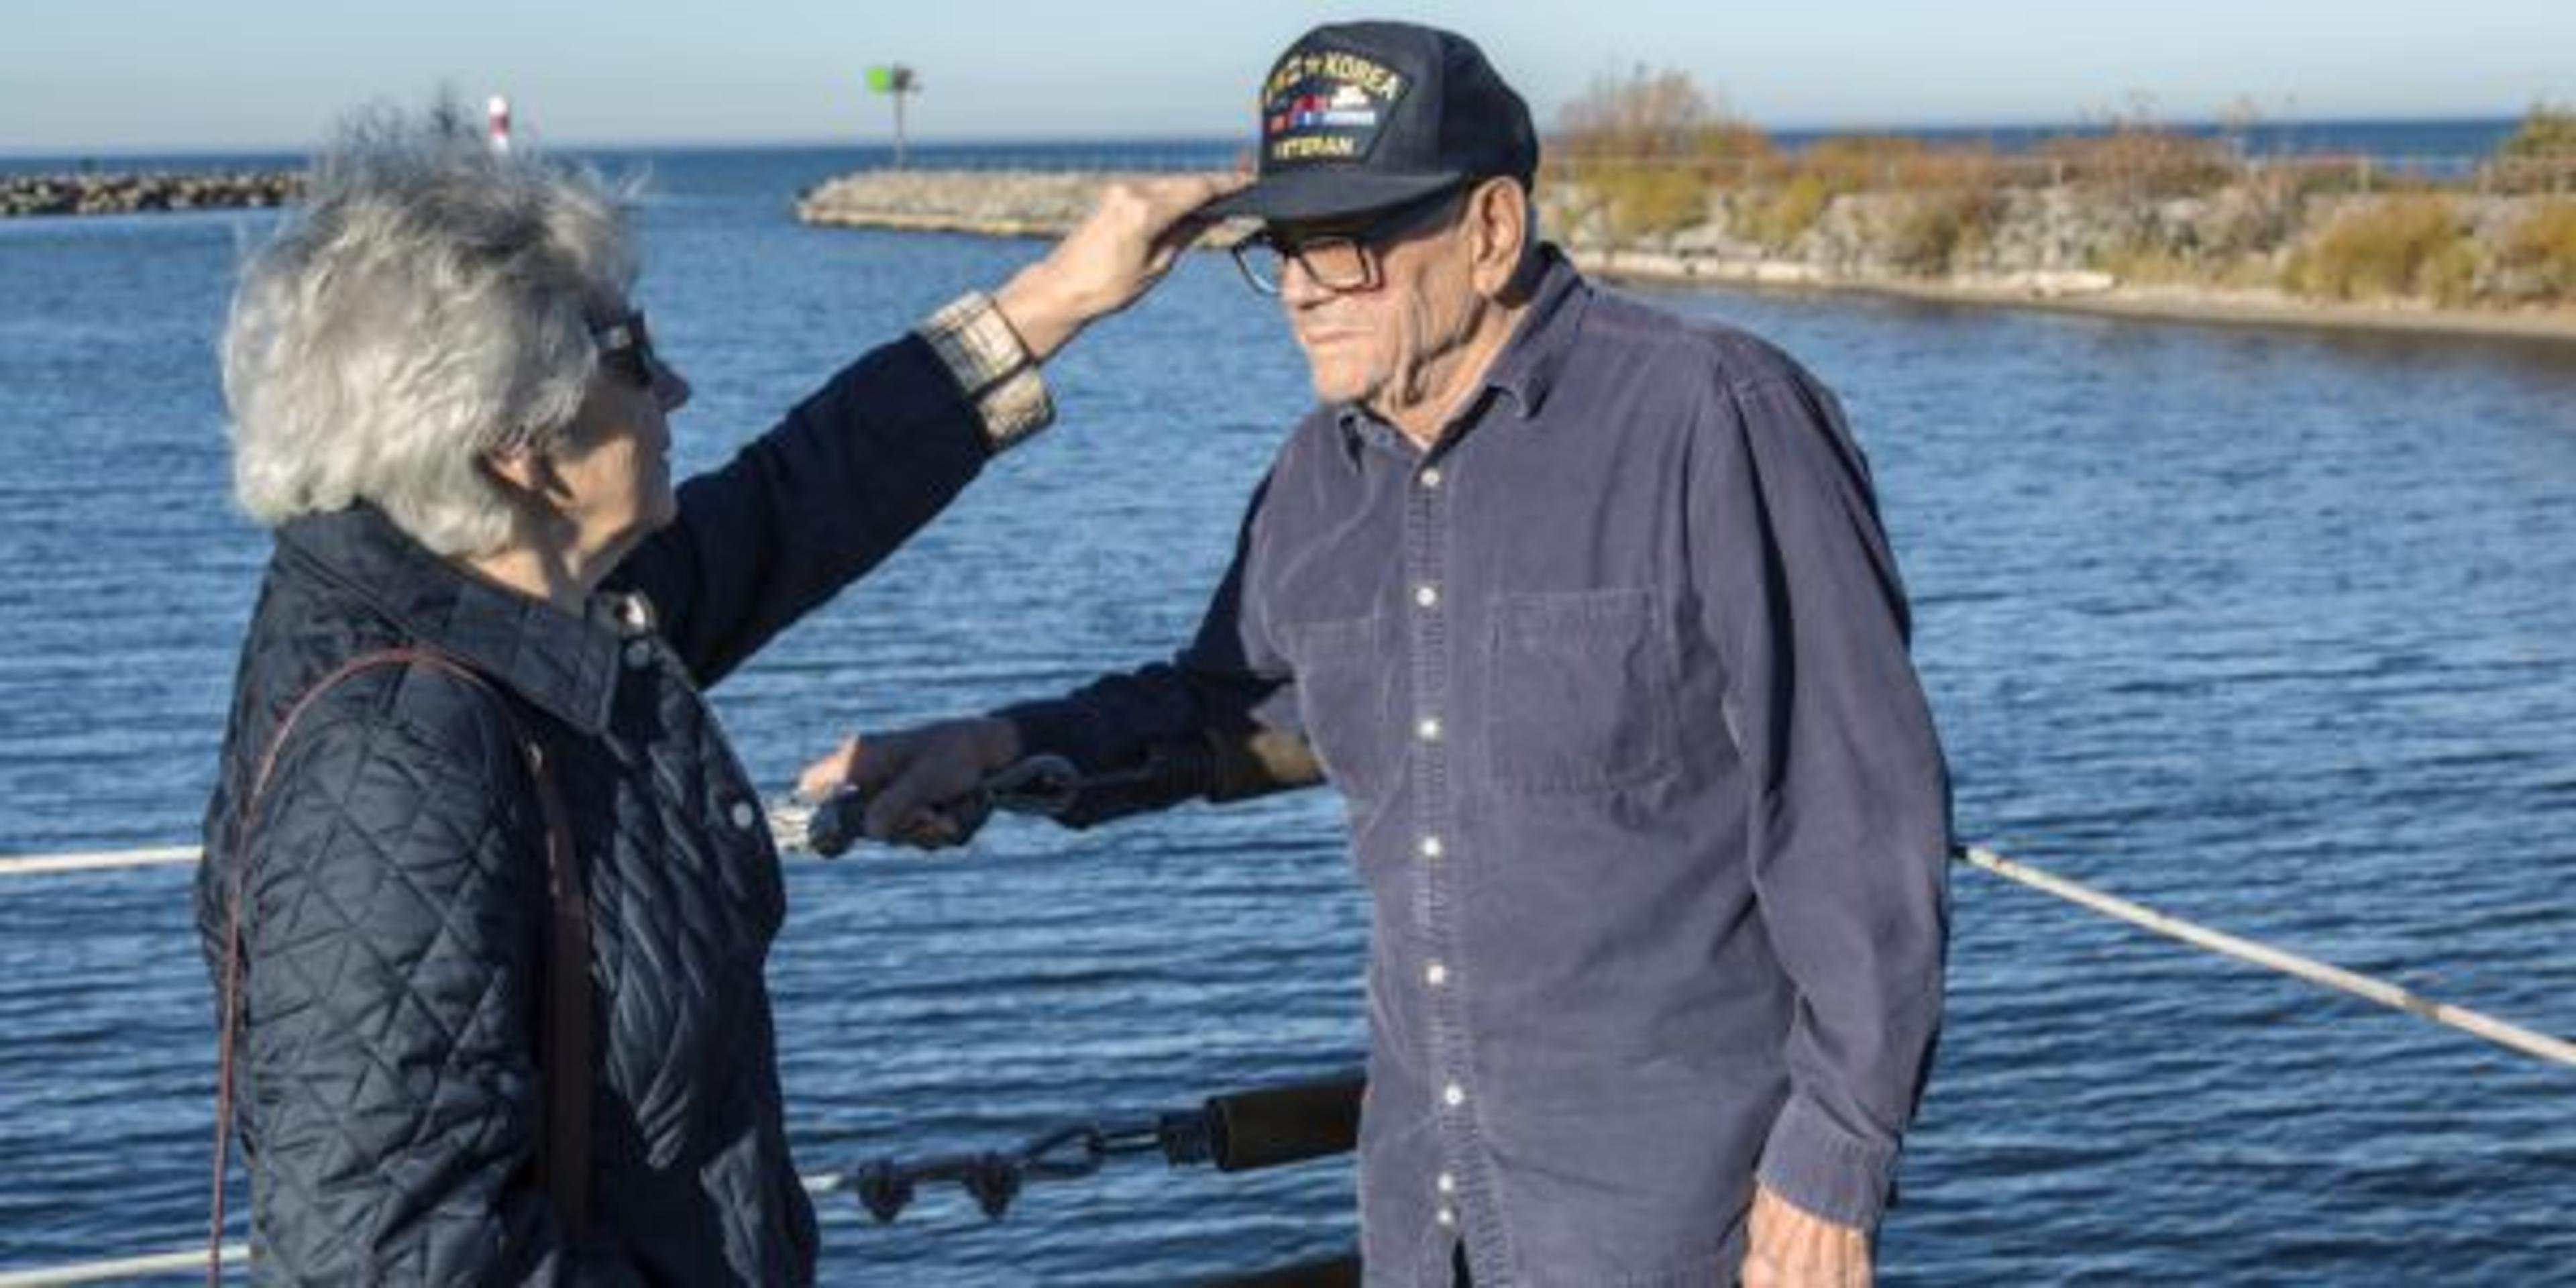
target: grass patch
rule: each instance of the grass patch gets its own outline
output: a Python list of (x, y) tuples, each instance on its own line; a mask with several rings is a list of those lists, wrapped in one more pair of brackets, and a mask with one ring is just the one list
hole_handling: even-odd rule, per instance
[(2477, 252), (2462, 230), (2454, 203), (2440, 196), (2414, 195), (2393, 198), (2346, 212), (2334, 220), (2313, 244), (2294, 255), (2286, 274), (2288, 286), (2302, 293), (2339, 301), (2415, 297), (2447, 304), (2465, 303), (2473, 293)]
[(1801, 171), (1775, 190), (1754, 209), (1751, 232), (1760, 243), (1775, 250), (1787, 251), (1818, 219), (1838, 193), (1822, 175)]
[(2576, 301), (2576, 198), (2542, 202), (2506, 232), (2498, 252), (2498, 265), (2517, 286), (2514, 294), (2521, 299), (2559, 303)]
[(1906, 272), (1935, 276), (1953, 271), (1988, 242), (2001, 210), (2000, 195), (1994, 187), (1970, 185), (1916, 194), (1890, 232), (1886, 250), (1889, 261)]

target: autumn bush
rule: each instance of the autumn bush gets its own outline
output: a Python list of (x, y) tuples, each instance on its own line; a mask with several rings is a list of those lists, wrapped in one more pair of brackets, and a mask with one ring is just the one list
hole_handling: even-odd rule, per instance
[(2312, 243), (2294, 255), (2284, 275), (2289, 286), (2303, 293), (2340, 301), (2416, 296), (2444, 303), (2465, 303), (2475, 286), (2476, 250), (2463, 232), (2454, 202), (2441, 196), (2417, 195), (2382, 199), (2348, 210), (2334, 219)]
[(2222, 140), (2187, 134), (2158, 125), (2143, 114), (2114, 118), (2099, 132), (2068, 135), (2042, 142), (2035, 154), (2067, 181), (2096, 185), (2126, 200), (2152, 200), (2211, 192), (2236, 179), (2244, 169)]
[(2496, 258), (2504, 280), (2513, 285), (2512, 295), (2519, 299), (2565, 303), (2576, 302), (2576, 199), (2557, 199), (2540, 203), (2506, 230)]
[(1889, 261), (1903, 270), (1924, 275), (1939, 275), (1954, 271), (1990, 238), (2002, 209), (2000, 191), (1994, 187), (1969, 184), (1914, 193), (1891, 230), (1885, 252)]
[(2515, 132), (2499, 144), (2489, 170), (2488, 186), (2506, 191), (2567, 193), (2576, 190), (2576, 109), (2538, 103), (2528, 111)]
[(1557, 133), (1547, 143), (1551, 179), (1581, 189), (1588, 207), (1604, 213), (1610, 234), (1622, 241), (1672, 231), (1706, 221), (1712, 189), (1772, 157), (1770, 141), (1758, 128), (1735, 118), (1701, 92), (1686, 73), (1675, 70), (1653, 72), (1641, 66), (1624, 76), (1602, 76), (1581, 96), (1563, 108)]

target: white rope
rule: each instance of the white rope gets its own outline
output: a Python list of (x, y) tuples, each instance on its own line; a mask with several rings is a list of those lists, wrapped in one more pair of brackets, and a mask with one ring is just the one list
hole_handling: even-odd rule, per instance
[[(0, 857), (0, 877), (42, 875), (196, 863), (201, 853), (201, 847), (186, 846), (114, 851)], [(7, 1281), (0, 1279), (0, 1288), (7, 1288)]]
[(2100, 913), (2201, 948), (2268, 968), (2476, 1035), (2506, 1048), (2576, 1068), (2576, 1043), (2539, 1033), (2474, 1010), (2438, 1002), (2393, 984), (2177, 918), (2040, 870), (1981, 847), (1967, 847), (1959, 857), (1967, 864)]
[[(202, 853), (202, 846), (168, 846), (126, 850), (7, 856), (0, 856), (0, 878), (196, 864)], [(766, 804), (765, 809), (777, 846), (784, 852), (808, 851), (807, 829), (815, 812), (813, 806), (787, 798)], [(0, 1281), (0, 1288), (8, 1288), (6, 1281)]]
[[(202, 1270), (207, 1258), (203, 1246), (192, 1249), (143, 1256), (18, 1271), (0, 1271), (0, 1288), (47, 1288)], [(225, 1244), (222, 1251), (225, 1265), (239, 1265), (247, 1260), (248, 1248), (241, 1244)]]

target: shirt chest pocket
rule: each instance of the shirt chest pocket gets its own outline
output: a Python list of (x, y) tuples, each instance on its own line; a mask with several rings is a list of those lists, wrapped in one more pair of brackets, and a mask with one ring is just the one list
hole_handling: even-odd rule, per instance
[(1678, 742), (1674, 648), (1660, 625), (1653, 592), (1642, 589), (1572, 591), (1499, 595), (1490, 631), (1484, 747), (1491, 784), (1501, 792), (1525, 795), (1593, 794), (1643, 782), (1667, 772), (1676, 762)]
[(1282, 631), (1282, 645), (1294, 672), (1299, 720), (1333, 784), (1348, 797), (1360, 800), (1376, 798), (1384, 786), (1389, 743), (1394, 734), (1393, 678), (1400, 669), (1400, 657), (1389, 645), (1381, 616), (1291, 624)]

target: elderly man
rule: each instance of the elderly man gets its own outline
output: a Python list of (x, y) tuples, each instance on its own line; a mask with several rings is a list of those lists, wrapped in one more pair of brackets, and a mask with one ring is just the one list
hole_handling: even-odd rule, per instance
[[(1018, 757), (1051, 752), (1103, 774), (1202, 738), (1285, 732), (1308, 741), (1347, 802), (1357, 864), (1372, 896), (1371, 1049), (1361, 1146), (1363, 1258), (1371, 1283), (1585, 1285), (1865, 1283), (1902, 1136), (1918, 1101), (1941, 1015), (1948, 785), (1908, 650), (1907, 608), (1862, 460), (1829, 392), (1755, 337), (1595, 292), (1531, 227), (1537, 146), (1526, 108), (1467, 39), (1407, 24), (1360, 23), (1315, 29), (1288, 49), (1263, 85), (1261, 179), (1220, 206), (1265, 221), (1237, 256), (1254, 288), (1279, 297), (1319, 395), (1254, 497), (1235, 558), (1194, 641), (1173, 661), (990, 716), (853, 741), (808, 770), (806, 787), (869, 792), (871, 835), (959, 838), (934, 808)], [(1132, 797), (1087, 809), (1089, 819), (1156, 802)]]

